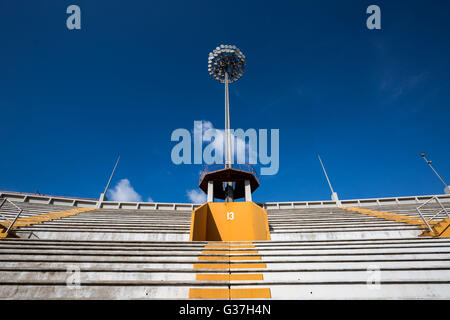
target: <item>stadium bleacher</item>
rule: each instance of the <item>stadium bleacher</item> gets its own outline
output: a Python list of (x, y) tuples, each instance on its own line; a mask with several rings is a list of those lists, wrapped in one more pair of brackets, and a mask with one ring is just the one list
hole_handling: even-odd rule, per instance
[[(20, 227), (14, 230), (15, 238), (10, 237), (0, 240), (0, 299), (185, 299), (222, 298), (292, 299), (450, 299), (450, 238), (423, 237), (424, 227), (380, 218), (346, 210), (329, 203), (267, 203), (261, 205), (267, 209), (271, 241), (234, 242), (188, 241), (191, 215), (190, 204), (166, 204), (106, 203), (97, 208), (95, 201), (28, 196), (11, 193), (0, 193), (0, 198), (7, 198), (23, 209), (24, 218), (79, 208), (87, 208), (91, 210), (52, 220)], [(359, 207), (417, 217), (416, 207), (430, 197), (414, 197), (406, 202), (398, 198), (356, 201)], [(17, 210), (11, 203), (5, 202), (0, 211), (2, 219), (15, 217)], [(427, 218), (432, 216), (439, 207), (432, 203), (422, 210)], [(441, 202), (450, 210), (450, 198), (442, 195)], [(356, 206), (354, 201), (346, 206)]]

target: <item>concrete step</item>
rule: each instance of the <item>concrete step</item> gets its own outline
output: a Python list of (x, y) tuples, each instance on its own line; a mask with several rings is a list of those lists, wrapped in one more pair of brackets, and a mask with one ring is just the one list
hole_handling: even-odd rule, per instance
[(286, 248), (282, 247), (274, 248), (267, 248), (261, 247), (253, 249), (239, 249), (235, 250), (219, 249), (189, 248), (182, 249), (174, 247), (170, 248), (110, 248), (106, 250), (103, 248), (60, 248), (42, 246), (38, 247), (10, 246), (8, 247), (0, 246), (0, 255), (39, 255), (43, 254), (56, 255), (83, 255), (88, 256), (92, 255), (105, 256), (162, 256), (160, 255), (176, 256), (183, 255), (196, 257), (201, 254), (204, 256), (250, 256), (255, 255), (263, 257), (279, 257), (302, 256), (310, 256), (325, 255), (329, 256), (364, 255), (391, 254), (416, 254), (420, 253), (427, 254), (433, 253), (440, 254), (450, 253), (450, 247), (445, 246), (411, 247), (403, 247), (391, 248), (387, 247), (381, 248), (377, 247), (373, 248), (353, 248), (349, 247), (343, 248), (309, 248), (305, 249), (292, 247)]
[[(375, 285), (368, 285), (367, 282), (341, 282), (317, 284), (318, 283), (287, 284), (270, 285), (272, 299), (283, 299), (294, 300), (298, 299), (302, 300), (311, 299), (316, 300), (320, 299), (333, 300), (357, 300), (378, 299), (382, 300), (403, 299), (448, 299), (450, 296), (450, 287), (449, 282), (433, 282), (428, 281), (413, 283), (400, 283), (396, 281), (392, 282), (381, 282), (379, 286)], [(247, 286), (238, 286), (234, 285), (230, 288), (244, 288)]]
[[(216, 242), (213, 244), (207, 241), (197, 241), (191, 242), (187, 241), (167, 241), (163, 242), (157, 241), (128, 241), (106, 240), (89, 240), (85, 239), (81, 240), (45, 239), (22, 239), (6, 239), (0, 242), (0, 245), (42, 245), (67, 246), (106, 246), (113, 247), (117, 246), (132, 247), (169, 247), (167, 248), (177, 247), (190, 248), (188, 247), (203, 248), (206, 244), (210, 247), (221, 247), (231, 245), (235, 248), (244, 247), (247, 243), (237, 242)], [(407, 246), (412, 245), (429, 245), (450, 244), (450, 239), (444, 238), (418, 238), (414, 237), (406, 238), (400, 238), (395, 238), (340, 239), (322, 240), (311, 240), (277, 241), (273, 240), (269, 241), (253, 241), (252, 245), (258, 248), (302, 246), (307, 247), (312, 247), (321, 246), (325, 247), (332, 246), (352, 246), (357, 245), (361, 246), (372, 245), (403, 245)]]
[[(100, 281), (116, 281), (132, 283), (136, 281), (166, 281), (170, 282), (193, 283), (196, 279), (198, 274), (211, 274), (213, 270), (198, 270), (174, 269), (121, 269), (111, 270), (111, 268), (80, 268), (80, 283), (90, 283)], [(373, 265), (371, 268), (348, 269), (312, 270), (303, 269), (299, 270), (274, 270), (254, 271), (263, 275), (262, 280), (256, 284), (264, 283), (268, 285), (289, 283), (291, 285), (305, 283), (315, 283), (320, 284), (332, 282), (350, 282), (367, 281), (374, 269)], [(0, 267), (0, 285), (16, 283), (18, 285), (34, 281), (54, 282), (67, 281), (77, 266), (66, 265), (66, 268), (16, 268)], [(401, 282), (424, 281), (450, 281), (450, 267), (438, 268), (406, 268), (376, 269), (380, 281), (397, 281)], [(233, 284), (255, 284), (254, 281), (239, 281), (232, 281)], [(234, 271), (232, 275), (246, 275), (250, 272)], [(220, 283), (224, 281), (207, 281), (208, 284), (215, 283)], [(229, 273), (217, 272), (213, 274), (227, 275)]]
[[(0, 242), (0, 299), (28, 299), (38, 296), (42, 298), (111, 299), (186, 299), (193, 288), (201, 293), (232, 288), (231, 292), (244, 292), (238, 290), (269, 290), (271, 299), (297, 299), (304, 298), (337, 299), (340, 288), (346, 288), (346, 296), (354, 296), (352, 288), (359, 293), (358, 298), (379, 298), (428, 297), (447, 298), (448, 291), (439, 289), (450, 284), (450, 240), (429, 238), (404, 238), (380, 239), (354, 239), (318, 241), (257, 241), (250, 245), (246, 243), (230, 243), (137, 241), (43, 240), (5, 239)], [(262, 274), (262, 280), (205, 281), (196, 280), (199, 274), (210, 274), (225, 275), (230, 273), (234, 275)], [(380, 289), (373, 290), (366, 284), (373, 269), (378, 272)], [(74, 270), (79, 270), (80, 288), (74, 288), (73, 284)], [(417, 290), (412, 293), (403, 291), (407, 289)], [(236, 257), (244, 260), (228, 260)], [(249, 260), (256, 257), (261, 260)], [(194, 266), (207, 267), (202, 269)]]

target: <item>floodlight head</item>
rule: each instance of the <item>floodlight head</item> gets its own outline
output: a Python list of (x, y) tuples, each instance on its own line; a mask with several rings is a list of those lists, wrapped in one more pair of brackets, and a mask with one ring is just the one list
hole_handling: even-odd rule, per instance
[(222, 83), (226, 82), (225, 81), (225, 74), (228, 74), (228, 82), (231, 83), (236, 81), (243, 75), (245, 67), (245, 56), (236, 46), (232, 45), (221, 45), (215, 48), (212, 52), (209, 53), (208, 62), (208, 70), (211, 76), (216, 80)]
[(421, 153), (421, 157), (425, 157), (425, 153)]

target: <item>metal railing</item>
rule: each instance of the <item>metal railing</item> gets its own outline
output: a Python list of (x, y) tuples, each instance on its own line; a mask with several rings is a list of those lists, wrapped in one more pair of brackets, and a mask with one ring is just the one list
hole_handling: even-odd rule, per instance
[(17, 209), (19, 210), (19, 211), (15, 217), (11, 223), (11, 221), (10, 219), (1, 213), (0, 213), (9, 223), (9, 225), (6, 231), (6, 232), (8, 235), (10, 231), (23, 211), (23, 209), (18, 206), (11, 201), (5, 198), (4, 198), (1, 204), (0, 205), (0, 209), (1, 209), (6, 201), (7, 201), (11, 204)]
[[(433, 197), (426, 201), (422, 204), (416, 208), (417, 211), (420, 216), (426, 225), (430, 232), (433, 232), (433, 230), (430, 225), (430, 222), (437, 217), (444, 211), (448, 218), (450, 218), (450, 216), (446, 208), (443, 206), (438, 197), (434, 196)], [(428, 219), (426, 219), (420, 209), (433, 200), (437, 200), (436, 201), (439, 205), (441, 208), (441, 210), (439, 211), (430, 218)]]
[[(231, 168), (251, 173), (253, 174), (258, 182), (259, 184), (259, 177), (256, 170), (254, 166), (249, 164), (233, 164), (232, 163)], [(212, 164), (208, 165), (205, 165), (201, 173), (199, 178), (199, 182), (201, 182), (206, 174), (210, 173), (211, 172), (225, 169), (225, 165), (223, 164)]]

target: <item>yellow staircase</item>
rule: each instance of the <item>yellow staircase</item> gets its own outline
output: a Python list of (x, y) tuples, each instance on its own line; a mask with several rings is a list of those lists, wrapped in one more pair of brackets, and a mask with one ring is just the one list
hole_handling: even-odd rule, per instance
[(430, 226), (433, 230), (433, 232), (429, 231), (424, 221), (420, 218), (384, 211), (379, 211), (366, 209), (362, 208), (352, 207), (340, 207), (340, 209), (356, 212), (367, 215), (388, 220), (400, 222), (408, 224), (417, 225), (421, 227), (427, 229), (419, 236), (422, 237), (428, 236), (439, 237), (450, 237), (450, 228), (448, 228), (450, 224), (450, 218), (439, 221), (432, 221), (428, 222)]
[[(10, 231), (14, 230), (20, 227), (28, 226), (58, 219), (78, 214), (82, 212), (96, 210), (96, 208), (75, 208), (77, 209), (72, 209), (59, 212), (50, 212), (46, 214), (42, 214), (31, 216), (19, 217), (14, 224)], [(7, 237), (6, 231), (9, 227), (13, 221), (4, 221), (0, 223), (0, 240)]]
[(263, 274), (259, 272), (251, 272), (250, 269), (266, 269), (266, 264), (261, 262), (262, 259), (252, 242), (209, 242), (203, 249), (202, 254), (198, 258), (199, 262), (193, 265), (195, 270), (202, 271), (206, 271), (210, 270), (210, 273), (196, 273), (196, 280), (205, 284), (212, 283), (212, 287), (216, 283), (228, 284), (227, 288), (189, 288), (189, 299), (266, 299), (271, 298), (271, 293), (270, 288), (249, 287), (243, 288), (233, 288), (232, 286), (235, 281), (263, 281)]

